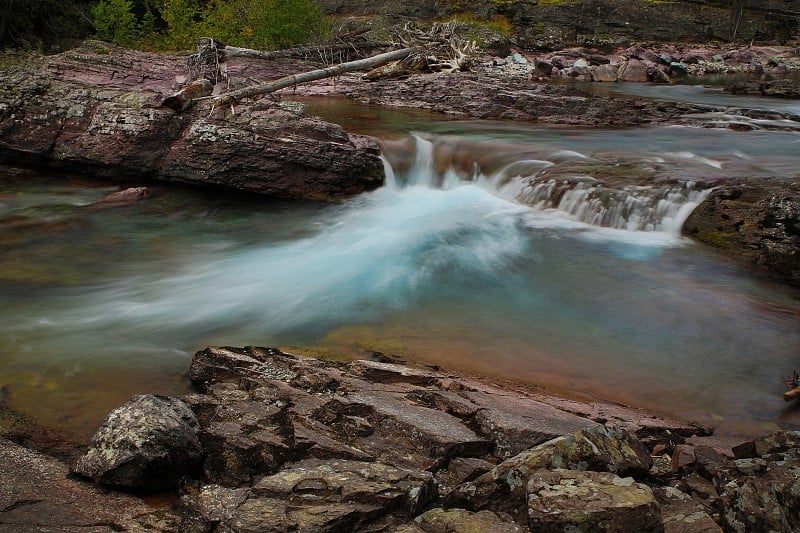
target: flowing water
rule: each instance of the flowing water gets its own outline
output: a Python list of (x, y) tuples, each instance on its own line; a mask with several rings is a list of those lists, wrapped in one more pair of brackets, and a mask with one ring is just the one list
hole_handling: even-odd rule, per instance
[(189, 390), (184, 374), (193, 352), (209, 344), (305, 345), (320, 352), (364, 357), (375, 351), (614, 400), (718, 426), (727, 432), (758, 433), (779, 426), (800, 427), (799, 411), (783, 406), (781, 379), (800, 365), (800, 299), (795, 291), (760, 277), (678, 234), (682, 222), (715, 181), (734, 175), (786, 175), (800, 169), (800, 139), (794, 131), (735, 131), (684, 127), (655, 127), (626, 130), (547, 129), (522, 124), (446, 121), (421, 113), (400, 113), (331, 101), (308, 103), (310, 110), (383, 138), (388, 182), (381, 189), (335, 204), (279, 202), (161, 186), (148, 200), (115, 207), (92, 206), (116, 186), (52, 176), (0, 180), (0, 332), (0, 401), (45, 425), (86, 439), (107, 411), (137, 392), (176, 394)]

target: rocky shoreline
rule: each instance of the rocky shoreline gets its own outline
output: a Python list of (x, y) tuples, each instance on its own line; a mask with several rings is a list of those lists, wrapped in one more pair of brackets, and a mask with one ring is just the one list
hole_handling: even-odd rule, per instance
[[(72, 470), (112, 491), (103, 493), (84, 482), (67, 478), (65, 466), (0, 440), (3, 470), (1, 525), (21, 532), (38, 527), (108, 530), (246, 531), (383, 531), (410, 532), (503, 531), (665, 531), (669, 532), (795, 530), (799, 526), (800, 432), (780, 432), (732, 447), (707, 429), (609, 403), (558, 399), (531, 388), (507, 386), (438, 369), (374, 360), (339, 363), (303, 357), (271, 348), (210, 347), (196, 354), (188, 374), (199, 392), (180, 398), (138, 396), (110, 414)], [(178, 488), (180, 500), (149, 506), (116, 490), (151, 491)], [(43, 483), (52, 483), (57, 489), (39, 492)]]

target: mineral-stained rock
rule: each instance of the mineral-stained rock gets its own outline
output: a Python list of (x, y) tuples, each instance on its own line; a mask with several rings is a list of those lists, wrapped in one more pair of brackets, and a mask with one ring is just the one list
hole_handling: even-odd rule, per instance
[(788, 460), (769, 462), (762, 471), (754, 471), (750, 474), (737, 477), (724, 485), (718, 501), (718, 505), (723, 527), (727, 531), (763, 531), (792, 532), (800, 530), (800, 457), (796, 456)]
[(621, 474), (645, 474), (653, 463), (648, 452), (636, 438), (624, 431), (598, 426), (546, 442), (502, 462), (489, 472), (471, 482), (461, 485), (449, 494), (446, 503), (452, 506), (465, 506), (473, 509), (496, 508), (503, 510), (516, 506), (516, 502), (523, 500), (528, 480), (537, 470), (560, 468), (579, 470), (609, 471)]
[(463, 509), (448, 509), (436, 508), (428, 511), (416, 518), (414, 522), (421, 530), (427, 533), (446, 533), (485, 532), (522, 533), (523, 529), (509, 518), (490, 511), (471, 512)]
[(496, 443), (495, 454), (498, 458), (508, 458), (536, 445), (568, 432), (573, 432), (598, 425), (594, 422), (560, 410), (550, 405), (528, 398), (514, 398), (482, 392), (470, 392), (465, 395), (481, 407), (475, 415), (475, 420), (483, 434), (490, 435)]
[(433, 476), (425, 471), (399, 469), (382, 463), (340, 460), (307, 460), (292, 464), (280, 472), (263, 478), (250, 489), (230, 489), (218, 486), (206, 486), (198, 494), (183, 497), (184, 517), (182, 531), (235, 531), (239, 532), (298, 531), (302, 532), (349, 531), (359, 530), (367, 523), (391, 514), (392, 517), (410, 517), (420, 511), (435, 494)]
[(89, 477), (101, 484), (136, 488), (157, 489), (174, 487), (185, 476), (194, 474), (202, 458), (203, 451), (198, 436), (199, 423), (191, 410), (182, 400), (150, 395), (136, 396), (110, 414), (94, 436), (85, 455), (80, 458), (74, 468), (76, 473)]
[(660, 509), (650, 488), (643, 484), (637, 483), (631, 478), (621, 478), (615, 474), (603, 472), (587, 472), (568, 470), (553, 470), (535, 472), (527, 483), (529, 523), (530, 530), (535, 533), (544, 532), (598, 531), (621, 532), (656, 532), (663, 531)]
[(683, 227), (683, 232), (732, 256), (741, 258), (778, 277), (782, 278), (794, 285), (800, 286), (800, 178), (796, 177), (780, 178), (743, 178), (730, 181), (713, 190), (688, 218)]
[[(182, 532), (343, 531), (403, 531), (407, 533), (438, 531), (512, 531), (528, 522), (525, 489), (529, 478), (541, 470), (562, 468), (611, 471), (624, 475), (646, 473), (651, 465), (648, 452), (632, 433), (686, 435), (699, 430), (616, 405), (584, 406), (577, 401), (556, 400), (527, 388), (504, 389), (490, 383), (433, 369), (369, 361), (343, 363), (307, 358), (272, 348), (210, 347), (195, 354), (189, 376), (201, 391), (183, 398), (197, 417), (199, 441), (203, 444), (202, 475), (187, 483), (179, 510)], [(499, 450), (522, 449), (552, 435), (559, 435), (497, 465)], [(627, 423), (626, 429), (601, 426), (591, 418)], [(451, 509), (432, 512), (415, 521), (415, 516), (443, 503)]]

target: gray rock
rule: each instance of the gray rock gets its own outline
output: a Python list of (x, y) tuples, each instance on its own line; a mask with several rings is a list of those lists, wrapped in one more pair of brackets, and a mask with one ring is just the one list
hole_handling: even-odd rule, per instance
[(181, 400), (150, 395), (134, 396), (129, 402), (111, 412), (92, 439), (88, 450), (78, 461), (74, 468), (75, 473), (88, 477), (101, 484), (135, 488), (160, 489), (175, 487), (184, 476), (195, 474), (202, 458), (203, 452), (198, 436), (199, 423), (191, 409)]
[(435, 483), (432, 474), (428, 471), (400, 469), (383, 463), (341, 460), (324, 460), (311, 459), (295, 463), (277, 473), (263, 478), (253, 485), (252, 493), (260, 497), (278, 498), (297, 505), (331, 503), (365, 504), (377, 507), (386, 512), (392, 512), (404, 515), (415, 515), (435, 496)]
[(708, 513), (708, 509), (687, 494), (675, 488), (667, 486), (655, 489), (654, 493), (660, 506), (665, 533), (721, 533), (722, 529)]
[(621, 478), (615, 474), (602, 472), (586, 472), (567, 470), (554, 470), (534, 472), (527, 485), (529, 526), (533, 533), (546, 532), (600, 531), (619, 532), (659, 532), (664, 530), (659, 506), (650, 488), (629, 478)]

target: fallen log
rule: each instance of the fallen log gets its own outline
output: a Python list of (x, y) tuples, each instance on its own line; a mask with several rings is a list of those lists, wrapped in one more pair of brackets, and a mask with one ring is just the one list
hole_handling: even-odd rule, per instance
[(236, 103), (243, 99), (270, 93), (289, 87), (326, 78), (338, 76), (345, 73), (376, 68), (391, 62), (405, 59), (418, 50), (418, 47), (409, 47), (388, 52), (367, 58), (344, 63), (337, 65), (285, 77), (272, 81), (247, 87), (214, 97), (214, 104), (219, 105), (227, 105)]

